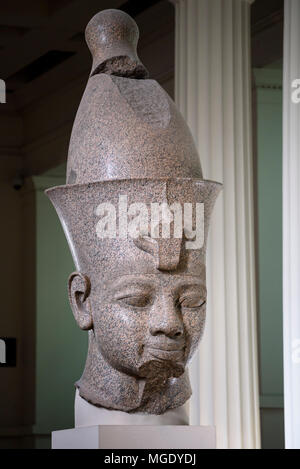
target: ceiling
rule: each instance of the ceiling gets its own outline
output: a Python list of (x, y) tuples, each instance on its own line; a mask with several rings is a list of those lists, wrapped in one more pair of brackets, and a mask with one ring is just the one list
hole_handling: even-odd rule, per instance
[(257, 68), (264, 67), (270, 64), (275, 63), (279, 64), (282, 63), (283, 51), (283, 18), (284, 0), (255, 0), (251, 8), (252, 58), (252, 67)]
[[(84, 33), (85, 27), (91, 17), (101, 9), (110, 8), (120, 8), (136, 18), (141, 18), (141, 41), (146, 42), (148, 36), (156, 32), (166, 21), (165, 15), (154, 17), (154, 21), (143, 21), (143, 13), (152, 8), (159, 3), (166, 3), (159, 0), (128, 0), (31, 0), (15, 0), (8, 2), (0, 2), (0, 61), (1, 65), (0, 78), (5, 80), (9, 99), (15, 109), (19, 109), (29, 104), (32, 100), (37, 99), (76, 76), (84, 73), (88, 73), (91, 63), (90, 55), (84, 40)], [(175, 20), (171, 15), (167, 23)], [(167, 11), (173, 9), (172, 5), (168, 5)]]
[[(151, 9), (158, 3), (167, 3), (167, 0), (29, 0), (12, 0), (8, 2), (1, 2), (0, 9), (0, 60), (1, 66), (0, 77), (6, 81), (9, 100), (16, 109), (24, 107), (34, 99), (38, 98), (77, 75), (88, 72), (90, 65), (90, 56), (84, 41), (84, 30), (87, 23), (92, 16), (101, 9), (108, 8), (121, 8), (137, 19), (145, 12)], [(251, 24), (252, 34), (253, 67), (261, 67), (278, 60), (282, 57), (283, 0), (256, 0), (252, 5), (252, 19)], [(141, 33), (141, 40), (145, 43), (149, 35), (163, 26), (169, 19), (162, 15), (151, 21), (141, 21), (140, 27)], [(169, 23), (174, 20), (170, 16)], [(170, 8), (164, 11), (170, 12)]]

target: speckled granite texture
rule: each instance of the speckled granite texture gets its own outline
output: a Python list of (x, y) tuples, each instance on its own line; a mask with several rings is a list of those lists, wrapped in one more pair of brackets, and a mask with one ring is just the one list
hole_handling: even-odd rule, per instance
[[(196, 349), (204, 330), (206, 298), (205, 255), (209, 222), (214, 204), (221, 187), (219, 183), (203, 180), (199, 157), (189, 130), (174, 103), (155, 81), (147, 79), (146, 71), (136, 55), (137, 27), (129, 16), (117, 10), (107, 10), (95, 16), (87, 26), (86, 37), (93, 56), (93, 68), (74, 122), (68, 157), (67, 185), (49, 189), (47, 193), (58, 213), (71, 249), (77, 271), (69, 277), (69, 295), (71, 307), (79, 327), (89, 331), (89, 346), (87, 359), (82, 378), (76, 383), (81, 397), (94, 405), (130, 412), (161, 413), (184, 404), (191, 394), (191, 390), (186, 365)], [(106, 203), (118, 207), (119, 197), (127, 195), (127, 204), (142, 203), (151, 211), (152, 203), (200, 203), (204, 204), (204, 243), (201, 249), (187, 249), (185, 237), (153, 238), (142, 232), (135, 238), (121, 236), (117, 228), (115, 237), (100, 239), (97, 233), (99, 204)]]

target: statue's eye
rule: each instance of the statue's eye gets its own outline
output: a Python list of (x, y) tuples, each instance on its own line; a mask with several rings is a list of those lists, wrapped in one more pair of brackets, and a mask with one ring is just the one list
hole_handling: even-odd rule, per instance
[(185, 296), (179, 299), (179, 302), (182, 308), (199, 308), (205, 305), (206, 301), (201, 297), (197, 295), (187, 295), (189, 296)]
[(128, 296), (123, 296), (118, 298), (118, 301), (126, 305), (136, 307), (144, 307), (150, 304), (151, 300), (149, 296), (147, 295), (126, 295)]

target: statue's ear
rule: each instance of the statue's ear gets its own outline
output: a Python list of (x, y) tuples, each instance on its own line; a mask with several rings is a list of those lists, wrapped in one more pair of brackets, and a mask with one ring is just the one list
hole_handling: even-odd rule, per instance
[(92, 329), (93, 325), (92, 315), (90, 301), (89, 297), (90, 291), (91, 286), (89, 278), (85, 275), (79, 272), (75, 272), (70, 275), (68, 282), (68, 289), (69, 299), (73, 314), (78, 325), (81, 329), (86, 330)]

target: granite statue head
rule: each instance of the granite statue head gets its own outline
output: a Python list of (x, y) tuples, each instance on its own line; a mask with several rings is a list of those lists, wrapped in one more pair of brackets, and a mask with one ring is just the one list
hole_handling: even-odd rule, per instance
[[(66, 185), (50, 189), (46, 192), (55, 207), (62, 223), (76, 266), (76, 272), (70, 275), (68, 287), (71, 307), (78, 325), (89, 333), (89, 346), (86, 364), (82, 377), (76, 384), (82, 397), (94, 405), (131, 412), (161, 413), (180, 406), (192, 395), (186, 366), (197, 347), (204, 329), (206, 308), (205, 256), (209, 222), (220, 184), (203, 179), (199, 157), (189, 130), (173, 102), (154, 80), (150, 80), (136, 53), (138, 30), (133, 20), (124, 13), (116, 10), (106, 10), (93, 17), (86, 30), (87, 41), (93, 55), (93, 68), (74, 122), (69, 151)], [(110, 37), (109, 43), (103, 44), (100, 37)]]

